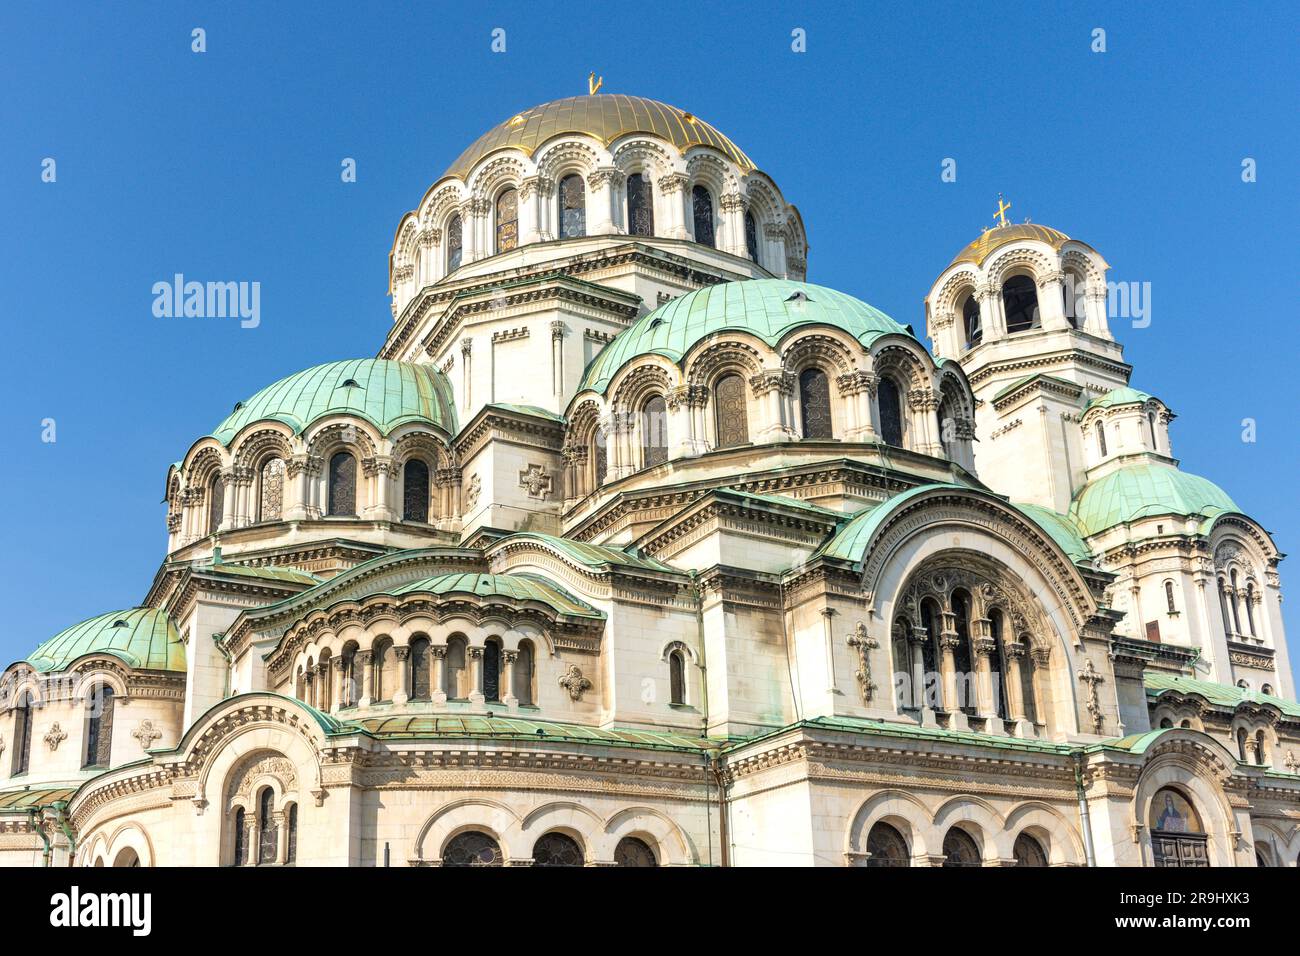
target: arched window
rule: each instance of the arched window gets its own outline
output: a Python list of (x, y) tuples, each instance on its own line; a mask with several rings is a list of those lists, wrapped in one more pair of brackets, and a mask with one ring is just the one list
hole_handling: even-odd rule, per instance
[(442, 855), (443, 866), (452, 867), (466, 867), (499, 866), (503, 865), (503, 856), (497, 841), (488, 835), (478, 831), (466, 831), (453, 838), (444, 849)]
[(1062, 286), (1062, 301), (1063, 313), (1071, 328), (1079, 329), (1081, 325), (1079, 305), (1083, 287), (1082, 281), (1070, 273), (1066, 273)]
[(279, 520), (282, 516), (284, 481), (286, 472), (284, 460), (275, 456), (264, 461), (259, 473), (259, 485), (257, 521), (262, 522)]
[(274, 794), (268, 786), (261, 793), (258, 812), (258, 854), (257, 861), (258, 865), (275, 864), (278, 848), (278, 828), (275, 822), (273, 808)]
[(595, 489), (603, 486), (607, 477), (608, 469), (608, 442), (604, 431), (597, 428), (593, 441), (594, 475)]
[(1002, 295), (1007, 333), (1015, 333), (1040, 328), (1040, 320), (1036, 285), (1033, 279), (1024, 275), (1015, 275), (1003, 282)]
[(430, 489), (428, 465), (420, 459), (412, 459), (407, 461), (403, 469), (403, 520), (428, 523), (429, 518)]
[(898, 386), (892, 379), (882, 378), (878, 383), (877, 398), (880, 416), (882, 440), (886, 443), (898, 447), (903, 447), (904, 439), (901, 400)]
[(373, 682), (372, 699), (377, 702), (386, 702), (391, 700), (398, 685), (398, 664), (392, 641), (386, 637), (375, 641), (372, 651)]
[(676, 649), (669, 653), (670, 704), (683, 706), (686, 702), (686, 683), (684, 654), (680, 649)]
[(445, 685), (443, 689), (449, 699), (464, 699), (468, 696), (466, 668), (466, 640), (458, 635), (448, 639), (444, 670), (445, 676)]
[(953, 653), (958, 695), (958, 708), (969, 715), (975, 715), (977, 699), (975, 691), (974, 673), (971, 661), (970, 626), (970, 600), (966, 591), (954, 591), (951, 600), (951, 606), (954, 617), (958, 641)]
[(1158, 445), (1154, 413), (1148, 413), (1147, 417), (1148, 421), (1151, 445), (1152, 450), (1158, 450)]
[(654, 852), (646, 842), (635, 837), (623, 837), (616, 846), (614, 857), (615, 865), (622, 867), (655, 867), (659, 865)]
[(1169, 729), (1173, 727), (1173, 723), (1171, 719), (1165, 716), (1160, 722), (1160, 729)]
[(355, 706), (358, 699), (357, 663), (356, 658), (357, 648), (356, 644), (348, 644), (342, 653), (342, 695), (339, 703), (341, 707)]
[(1261, 729), (1256, 732), (1255, 743), (1255, 763), (1261, 766), (1265, 765), (1267, 757), (1266, 750), (1266, 737), (1265, 732)]
[(1016, 865), (1022, 867), (1044, 867), (1048, 866), (1047, 856), (1041, 843), (1027, 833), (1021, 833), (1014, 842), (1013, 851)]
[(27, 773), (30, 768), (30, 756), (32, 739), (33, 709), (34, 702), (30, 692), (24, 692), (14, 710), (14, 737), (11, 775), (15, 776)]
[(535, 678), (535, 650), (531, 641), (523, 640), (518, 644), (518, 654), (514, 667), (514, 676), (515, 692), (519, 706), (533, 706), (536, 702), (536, 696), (534, 688)]
[(747, 420), (746, 395), (744, 379), (738, 374), (728, 374), (718, 379), (714, 389), (715, 416), (718, 448), (726, 448), (748, 443), (749, 439)]
[(653, 190), (650, 178), (642, 173), (634, 173), (627, 178), (626, 191), (628, 215), (628, 230), (630, 235), (647, 236), (654, 236)]
[(1265, 695), (1272, 696), (1274, 692), (1271, 684), (1266, 683), (1261, 686), (1261, 693)]
[(715, 246), (713, 200), (707, 188), (701, 185), (695, 185), (692, 190), (692, 204), (694, 235), (695, 241), (708, 246)]
[(1167, 613), (1172, 614), (1177, 613), (1176, 609), (1174, 593), (1174, 586), (1172, 581), (1166, 581), (1164, 586), (1167, 605)]
[(965, 331), (967, 349), (979, 345), (982, 340), (982, 321), (979, 303), (974, 295), (969, 295), (963, 305), (963, 323)]
[(409, 646), (411, 700), (429, 700), (431, 695), (430, 680), (430, 641), (426, 638), (420, 637), (413, 640)]
[(1246, 588), (1245, 603), (1247, 618), (1248, 629), (1251, 636), (1256, 636), (1256, 630), (1253, 610), (1253, 606), (1255, 602), (1255, 595), (1253, 583), (1248, 583)]
[(1249, 736), (1248, 731), (1243, 727), (1239, 727), (1236, 733), (1236, 738), (1239, 755), (1239, 760), (1244, 763), (1248, 762), (1247, 747), (1247, 743)]
[(1099, 421), (1095, 425), (1095, 430), (1098, 443), (1099, 455), (1103, 457), (1107, 456), (1107, 446), (1104, 428), (1104, 424)]
[(1218, 582), (1219, 595), (1225, 635), (1228, 637), (1233, 637), (1232, 622), (1228, 606), (1228, 592), (1226, 583), (1221, 577)]
[(1242, 634), (1239, 605), (1240, 607), (1240, 592), (1238, 586), (1238, 575), (1235, 569), (1230, 572), (1231, 592), (1231, 605), (1233, 620), (1234, 633), (1238, 634)]
[(1005, 673), (1002, 663), (1004, 619), (1002, 610), (994, 608), (989, 612), (990, 634), (995, 643), (990, 659), (994, 711), (998, 717), (1004, 719), (1008, 718), (1007, 697), (1005, 682)]
[(289, 805), (287, 816), (287, 843), (285, 864), (294, 864), (296, 860), (297, 836), (297, 803)]
[(463, 252), (462, 221), (460, 215), (454, 215), (448, 223), (447, 228), (447, 272), (453, 271), (461, 265)]
[(216, 534), (219, 530), (224, 517), (224, 497), (225, 487), (223, 478), (218, 474), (212, 481), (209, 487), (208, 518), (208, 534)]
[(756, 220), (752, 212), (746, 211), (744, 218), (744, 225), (747, 255), (754, 263), (759, 264), (757, 225)]
[(977, 867), (983, 865), (978, 845), (972, 837), (959, 827), (954, 826), (948, 830), (943, 840), (942, 851), (945, 858), (943, 867)]
[(534, 845), (533, 854), (534, 865), (548, 867), (572, 867), (581, 866), (585, 863), (582, 850), (576, 841), (567, 835), (556, 832), (550, 832), (540, 837)]
[(668, 459), (667, 409), (664, 397), (656, 395), (650, 398), (642, 408), (640, 426), (643, 456), (643, 467), (651, 467), (665, 463)]
[(110, 767), (111, 752), (114, 712), (114, 693), (112, 687), (106, 684), (96, 685), (86, 700), (86, 726), (85, 737), (86, 743), (83, 767)]
[(329, 466), (328, 509), (327, 514), (337, 516), (356, 516), (356, 462), (354, 457), (346, 452), (339, 452), (332, 456)]
[(911, 626), (906, 617), (901, 617), (896, 620), (891, 633), (891, 660), (893, 671), (893, 682), (896, 707), (901, 710), (913, 709), (920, 705), (914, 700), (915, 690), (913, 681), (909, 637)]
[(334, 671), (333, 662), (329, 649), (323, 649), (317, 667), (318, 678), (317, 676), (318, 691), (316, 695), (316, 708), (328, 713), (333, 707), (332, 692), (332, 678)]
[(499, 702), (501, 698), (501, 645), (498, 640), (489, 638), (485, 641), (483, 651), (483, 691), (486, 701)]
[(910, 853), (905, 839), (895, 827), (882, 821), (874, 824), (868, 834), (867, 847), (868, 856), (866, 865), (870, 867), (897, 868), (910, 866)]
[(1166, 867), (1205, 867), (1209, 865), (1206, 845), (1207, 837), (1198, 815), (1193, 807), (1181, 792), (1169, 786), (1156, 792), (1152, 800), (1147, 814), (1155, 865)]
[(508, 188), (498, 195), (495, 208), (496, 216), (496, 252), (500, 253), (515, 249), (518, 244), (518, 194), (514, 188)]
[(801, 372), (799, 378), (799, 391), (802, 434), (805, 439), (830, 440), (833, 436), (832, 419), (830, 402), (829, 379), (825, 371), (818, 367), (810, 367)]
[(244, 808), (238, 807), (234, 816), (234, 846), (233, 861), (235, 866), (244, 866), (247, 860), (246, 833), (246, 814)]
[(559, 186), (559, 235), (560, 239), (581, 237), (585, 235), (585, 185), (581, 175), (571, 174), (562, 179)]
[(941, 689), (938, 678), (939, 669), (937, 648), (939, 635), (937, 624), (941, 619), (937, 604), (932, 598), (925, 598), (921, 605), (921, 622), (926, 634), (926, 639), (922, 645), (923, 685), (921, 689), (923, 696), (920, 706), (938, 709), (942, 706)]

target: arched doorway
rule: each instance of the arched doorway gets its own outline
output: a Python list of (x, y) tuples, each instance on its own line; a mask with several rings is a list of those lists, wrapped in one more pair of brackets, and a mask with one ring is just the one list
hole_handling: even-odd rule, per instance
[(1180, 791), (1166, 786), (1155, 794), (1148, 812), (1148, 824), (1151, 834), (1154, 863), (1156, 867), (1208, 867), (1207, 835), (1199, 815), (1189, 801)]

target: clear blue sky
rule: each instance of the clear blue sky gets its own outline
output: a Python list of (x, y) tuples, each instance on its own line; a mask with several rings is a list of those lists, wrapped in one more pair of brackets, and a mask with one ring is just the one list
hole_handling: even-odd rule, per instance
[[(1152, 283), (1152, 325), (1140, 331), (1115, 324), (1140, 388), (1159, 394), (1178, 414), (1172, 437), (1185, 468), (1219, 482), (1291, 552), (1300, 552), (1297, 477), (1297, 146), (1296, 5), (927, 3), (746, 6), (731, 13), (698, 3), (497, 5), (364, 3), (5, 3), (0, 12), (0, 279), (7, 342), (0, 498), (6, 505), (0, 576), (6, 620), (0, 654), (7, 663), (75, 620), (141, 602), (164, 554), (164, 471), (241, 400), (276, 378), (327, 359), (374, 355), (389, 324), (385, 260), (399, 218), (471, 140), (524, 107), (584, 92), (589, 68), (605, 75), (605, 91), (644, 95), (688, 108), (730, 134), (802, 210), (811, 242), (810, 279), (857, 295), (922, 330), (924, 293), (955, 252), (987, 225), (999, 190), (1025, 215), (1092, 243), (1113, 266), (1112, 279)], [(155, 319), (150, 286), (179, 272), (198, 279), (260, 281), (262, 325), (244, 330), (233, 320)], [(1300, 558), (1282, 564), (1290, 595), (1300, 595)], [(340, 183), (342, 158), (357, 159), (358, 183)], [(191, 29), (207, 29), (207, 53), (191, 53)], [(940, 183), (943, 158), (957, 159), (957, 183)], [(1242, 158), (1258, 161), (1258, 183), (1241, 182)], [(1288, 623), (1300, 658), (1300, 618), (1291, 599)], [(1092, 28), (1106, 29), (1108, 53), (1090, 51)], [(793, 28), (807, 30), (807, 53), (790, 52)], [(40, 182), (43, 158), (57, 160), (57, 183)], [(57, 420), (57, 443), (41, 443), (42, 419)], [(507, 53), (490, 52), (493, 28), (506, 29)], [(1258, 421), (1258, 442), (1240, 441), (1245, 417)]]

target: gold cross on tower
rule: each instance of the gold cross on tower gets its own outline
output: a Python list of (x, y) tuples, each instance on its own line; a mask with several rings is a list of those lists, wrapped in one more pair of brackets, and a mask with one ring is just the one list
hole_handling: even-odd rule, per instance
[(1011, 204), (1003, 202), (1003, 195), (999, 192), (998, 203), (998, 208), (995, 213), (995, 218), (998, 226), (1006, 226), (1008, 223), (1004, 213), (1012, 208)]
[(603, 84), (603, 77), (597, 77), (594, 71), (590, 71), (588, 81), (589, 95), (593, 95), (600, 89)]

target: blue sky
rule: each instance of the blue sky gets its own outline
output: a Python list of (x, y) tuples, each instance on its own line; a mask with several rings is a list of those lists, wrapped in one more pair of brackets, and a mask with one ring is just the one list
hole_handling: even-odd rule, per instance
[[(1139, 387), (1159, 395), (1178, 413), (1172, 440), (1185, 468), (1219, 482), (1291, 552), (1300, 551), (1300, 523), (1293, 495), (1297, 470), (1296, 298), (1298, 97), (1295, 4), (1039, 4), (753, 5), (740, 11), (667, 1), (597, 13), (583, 4), (310, 4), (39, 4), (7, 1), (0, 17), (0, 272), (9, 358), (0, 419), (6, 446), (0, 500), (9, 503), (0, 569), (8, 625), (0, 635), (0, 657), (13, 661), (70, 622), (142, 601), (165, 550), (163, 487), (166, 467), (244, 398), (269, 381), (327, 359), (374, 355), (389, 323), (385, 262), (397, 222), (464, 147), (486, 129), (530, 105), (584, 92), (589, 68), (605, 75), (605, 91), (647, 95), (691, 110), (730, 134), (802, 210), (811, 242), (809, 280), (846, 290), (922, 330), (924, 293), (955, 252), (988, 224), (999, 191), (1014, 203), (1012, 217), (1050, 224), (1100, 249), (1117, 280), (1152, 283), (1152, 325), (1142, 330), (1115, 325)], [(261, 282), (261, 324), (153, 317), (151, 286), (179, 271), (193, 278)], [(342, 158), (357, 159), (358, 182), (340, 182)], [(207, 30), (207, 53), (190, 52), (192, 28)], [(1257, 161), (1258, 182), (1241, 182), (1242, 158)], [(491, 30), (506, 29), (506, 53), (491, 53)], [(806, 29), (807, 53), (791, 52), (792, 29)], [(940, 163), (957, 160), (957, 182), (940, 182)], [(1105, 28), (1107, 53), (1092, 53), (1092, 29)], [(56, 159), (57, 182), (41, 182), (43, 158)], [(44, 418), (56, 419), (57, 442), (40, 441)], [(1300, 566), (1285, 562), (1283, 581), (1300, 588)], [(1257, 421), (1257, 442), (1241, 441), (1243, 418)], [(1300, 634), (1294, 603), (1286, 605), (1290, 632)]]

